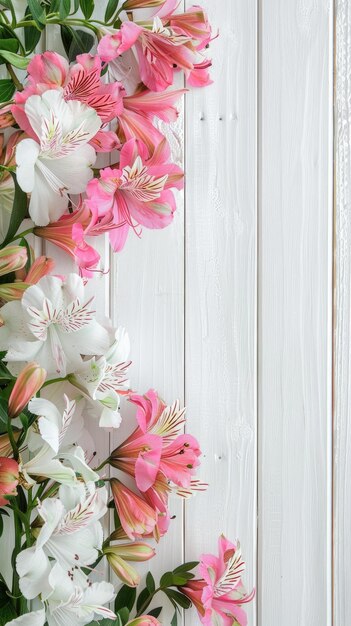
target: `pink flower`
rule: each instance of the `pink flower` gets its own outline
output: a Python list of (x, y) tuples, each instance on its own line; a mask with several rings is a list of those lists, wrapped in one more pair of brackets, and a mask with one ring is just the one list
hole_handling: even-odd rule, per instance
[(121, 524), (128, 537), (132, 540), (139, 538), (152, 532), (157, 522), (157, 514), (145, 500), (126, 487), (117, 478), (112, 478), (110, 482), (114, 500)]
[(192, 71), (197, 58), (197, 54), (190, 37), (170, 28), (165, 28), (160, 18), (157, 16), (149, 27), (142, 27), (130, 21), (122, 23), (120, 30), (112, 34), (105, 35), (101, 40), (98, 46), (98, 53), (104, 61), (110, 62), (134, 46), (138, 57), (141, 81), (151, 90), (157, 92), (163, 91), (173, 84), (175, 70), (183, 70), (186, 75)]
[(19, 477), (19, 467), (17, 462), (13, 459), (5, 457), (0, 457), (0, 506), (5, 506), (10, 503), (6, 498), (1, 496), (12, 495), (16, 495), (16, 487), (18, 483)]
[(86, 232), (87, 236), (109, 231), (111, 245), (115, 252), (123, 249), (130, 227), (136, 232), (139, 225), (149, 228), (164, 228), (172, 221), (174, 212), (176, 208), (174, 196), (170, 189), (174, 187), (181, 188), (183, 175), (182, 170), (174, 164), (165, 162), (170, 154), (166, 144), (159, 145), (150, 159), (146, 146), (142, 142), (132, 139), (123, 146), (120, 155), (119, 168), (108, 167), (100, 171), (100, 178), (91, 179), (87, 187), (87, 193), (88, 199), (86, 203), (95, 217)]
[(51, 242), (62, 249), (74, 259), (78, 266), (80, 275), (86, 277), (91, 277), (95, 271), (100, 259), (100, 255), (91, 245), (87, 244), (84, 237), (85, 232), (92, 220), (92, 215), (88, 207), (80, 201), (78, 209), (72, 213), (63, 215), (60, 219), (55, 222), (51, 222), (47, 226), (34, 228), (34, 234), (39, 237)]
[(247, 616), (241, 605), (252, 600), (254, 593), (247, 594), (241, 579), (246, 564), (242, 559), (239, 545), (233, 544), (222, 535), (219, 539), (219, 557), (207, 553), (201, 556), (200, 568), (201, 580), (189, 580), (186, 585), (179, 588), (185, 595), (191, 599), (198, 612), (202, 624), (209, 626), (222, 624), (222, 626), (233, 626), (233, 621), (240, 626), (247, 626)]
[[(35, 55), (28, 66), (28, 84), (22, 92), (16, 92), (15, 103), (11, 109), (12, 113), (20, 127), (30, 136), (36, 140), (35, 135), (24, 110), (24, 105), (30, 95), (41, 94), (50, 89), (63, 88), (64, 101), (77, 100), (94, 109), (104, 124), (116, 117), (123, 109), (123, 102), (122, 98), (124, 91), (120, 83), (115, 82), (107, 85), (101, 81), (101, 61), (99, 57), (88, 54), (77, 55), (76, 63), (70, 68), (65, 58), (55, 52), (47, 51), (45, 53)], [(99, 151), (106, 151), (112, 147), (116, 148), (117, 142), (112, 131), (99, 131), (98, 135), (91, 141)]]
[(200, 50), (206, 47), (210, 42), (212, 38), (212, 30), (206, 13), (201, 7), (196, 5), (191, 7), (184, 13), (177, 13), (171, 14), (162, 20), (164, 24), (169, 25), (178, 32), (179, 31), (190, 37), (197, 50)]
[(140, 491), (146, 492), (154, 485), (160, 473), (168, 480), (180, 486), (188, 487), (196, 468), (199, 464), (198, 458), (201, 453), (196, 439), (190, 435), (179, 434), (180, 427), (184, 422), (184, 410), (180, 409), (178, 401), (169, 407), (162, 402), (155, 391), (150, 390), (143, 396), (131, 394), (130, 399), (138, 408), (137, 415), (138, 426), (123, 444), (113, 451), (110, 458), (110, 463), (115, 467), (133, 476)]
[(8, 414), (10, 418), (17, 417), (26, 406), (33, 396), (40, 390), (44, 383), (47, 375), (46, 371), (34, 362), (30, 362), (23, 369), (18, 376), (9, 398), (8, 407)]

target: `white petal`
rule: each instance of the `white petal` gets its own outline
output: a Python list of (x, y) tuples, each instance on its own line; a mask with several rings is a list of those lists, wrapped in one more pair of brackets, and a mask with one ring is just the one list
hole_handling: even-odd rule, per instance
[(29, 206), (29, 214), (36, 225), (41, 226), (45, 226), (51, 221), (56, 221), (65, 211), (68, 205), (68, 199), (67, 195), (61, 195), (54, 190), (40, 170), (36, 166), (35, 171), (35, 184), (31, 196)]
[(61, 501), (57, 498), (48, 498), (41, 503), (38, 507), (38, 511), (40, 515), (45, 522), (39, 533), (36, 544), (36, 548), (42, 548), (50, 538), (60, 522), (65, 513), (64, 507)]
[(19, 553), (16, 560), (16, 568), (20, 578), (19, 582), (21, 591), (27, 599), (32, 599), (40, 595), (48, 587), (48, 577), (51, 569), (49, 560), (41, 549), (37, 550), (34, 546)]
[(110, 583), (104, 581), (99, 583), (93, 583), (84, 593), (82, 600), (82, 605), (80, 608), (80, 613), (83, 617), (86, 611), (90, 609), (90, 611), (107, 618), (115, 619), (116, 615), (106, 607), (102, 606), (113, 600), (115, 595), (113, 585)]
[(56, 454), (59, 448), (59, 438), (62, 425), (62, 417), (56, 406), (51, 402), (43, 398), (33, 398), (28, 405), (29, 410), (36, 415), (40, 416), (38, 422), (40, 433), (43, 439), (47, 442)]
[(67, 450), (60, 452), (60, 458), (68, 461), (75, 471), (77, 473), (81, 474), (82, 477), (86, 482), (99, 480), (99, 475), (88, 466), (85, 460), (84, 452), (82, 448), (78, 446), (72, 446)]
[(22, 190), (28, 193), (33, 191), (35, 183), (35, 165), (40, 151), (40, 147), (38, 143), (32, 139), (23, 139), (17, 146), (16, 151), (16, 159), (17, 167), (16, 174), (18, 183)]
[(50, 170), (64, 185), (66, 189), (66, 193), (77, 194), (84, 192), (88, 183), (93, 177), (93, 172), (91, 168), (94, 164), (96, 159), (96, 154), (94, 149), (88, 144), (87, 144), (76, 149), (72, 154), (58, 159), (46, 160), (45, 164)]
[(115, 336), (115, 340), (111, 346), (106, 354), (106, 359), (109, 363), (114, 364), (118, 364), (127, 360), (130, 352), (130, 344), (129, 335), (123, 327), (119, 327), (116, 331)]
[(7, 626), (44, 626), (45, 622), (45, 610), (44, 609), (28, 613), (17, 618), (7, 623)]

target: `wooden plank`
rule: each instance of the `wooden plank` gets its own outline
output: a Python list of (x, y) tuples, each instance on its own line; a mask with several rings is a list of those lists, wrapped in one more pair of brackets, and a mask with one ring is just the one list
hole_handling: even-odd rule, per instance
[(351, 603), (349, 591), (351, 582), (350, 562), (351, 556), (351, 543), (349, 530), (351, 522), (351, 486), (350, 431), (351, 417), (350, 400), (351, 378), (350, 358), (351, 314), (351, 293), (350, 289), (351, 271), (351, 198), (350, 194), (351, 178), (351, 9), (348, 0), (336, 0), (336, 43), (335, 108), (335, 195), (336, 202), (335, 213), (335, 290), (334, 379), (335, 383), (334, 400), (334, 626), (342, 626), (351, 622)]
[[(203, 452), (201, 475), (210, 485), (207, 494), (199, 494), (186, 503), (185, 536), (185, 560), (196, 559), (201, 553), (217, 551), (217, 537), (223, 532), (233, 540), (240, 539), (247, 566), (245, 578), (248, 588), (255, 586), (256, 566), (256, 207), (256, 100), (257, 13), (256, 0), (221, 0), (215, 11), (210, 0), (201, 3), (208, 11), (210, 20), (220, 32), (220, 39), (211, 44), (209, 52), (213, 59), (212, 75), (214, 83), (210, 88), (193, 90), (186, 97), (186, 352), (185, 356), (186, 404), (188, 408), (187, 430), (199, 439)], [(194, 611), (186, 613), (186, 626), (198, 625), (198, 617)], [(248, 606), (249, 625), (255, 626), (255, 606)]]
[(287, 0), (283, 3), (276, 0), (268, 0), (261, 5), (259, 178), (260, 182), (259, 225), (259, 320), (258, 343), (259, 360), (258, 379), (259, 451), (259, 532), (258, 623), (262, 626), (315, 626), (331, 624), (331, 267), (332, 169), (332, 3)]

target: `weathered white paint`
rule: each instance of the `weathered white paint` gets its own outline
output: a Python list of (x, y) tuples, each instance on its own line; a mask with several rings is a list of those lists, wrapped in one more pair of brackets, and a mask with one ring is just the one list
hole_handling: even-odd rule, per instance
[(259, 525), (258, 621), (261, 626), (316, 626), (331, 623), (331, 375), (331, 309), (330, 252), (332, 203), (331, 199), (332, 147), (330, 140), (332, 93), (331, 3), (288, 0), (283, 3), (270, 0), (262, 3), (260, 25), (259, 221), (258, 393), (259, 439), (258, 462)]
[(351, 422), (350, 399), (351, 372), (350, 365), (351, 297), (350, 285), (351, 275), (351, 198), (350, 194), (351, 176), (351, 9), (348, 0), (336, 0), (336, 57), (335, 96), (335, 219), (335, 307), (334, 361), (335, 365), (334, 418), (334, 564), (335, 568), (334, 585), (334, 626), (342, 626), (351, 622), (351, 604), (350, 597), (351, 571), (350, 567), (351, 551), (350, 530), (351, 520), (351, 487), (350, 426)]

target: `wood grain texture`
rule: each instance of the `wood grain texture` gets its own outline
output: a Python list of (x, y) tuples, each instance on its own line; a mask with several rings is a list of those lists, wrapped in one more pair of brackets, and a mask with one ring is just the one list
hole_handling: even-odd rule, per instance
[(258, 338), (259, 486), (259, 524), (258, 621), (261, 626), (318, 626), (331, 624), (331, 377), (330, 373), (331, 349), (330, 263), (332, 202), (331, 197), (331, 144), (330, 140), (332, 96), (331, 3), (287, 0), (283, 3), (276, 0), (267, 0), (261, 5), (260, 28), (259, 223), (259, 327)]
[[(185, 361), (186, 403), (188, 409), (188, 431), (198, 436), (204, 454), (200, 474), (210, 485), (207, 493), (197, 495), (186, 504), (185, 537), (185, 560), (197, 558), (204, 552), (216, 552), (218, 536), (223, 532), (234, 541), (239, 536), (247, 565), (246, 582), (249, 589), (255, 585), (256, 571), (256, 151), (256, 85), (257, 23), (256, 0), (222, 0), (216, 11), (210, 1), (202, 2), (213, 24), (220, 32), (220, 40), (213, 42), (208, 51), (213, 58), (212, 76), (215, 84), (203, 90), (192, 90), (186, 97), (186, 345)], [(198, 624), (199, 620), (195, 611), (186, 613), (186, 626)], [(255, 626), (255, 605), (248, 606), (249, 624)]]
[(351, 433), (350, 429), (351, 419), (350, 399), (351, 381), (351, 360), (350, 348), (351, 326), (351, 293), (350, 289), (351, 271), (351, 108), (351, 7), (347, 0), (336, 0), (336, 64), (335, 87), (335, 195), (336, 202), (335, 215), (336, 228), (335, 249), (335, 325), (334, 344), (335, 348), (334, 363), (335, 388), (334, 399), (334, 626), (342, 626), (351, 622), (351, 602), (350, 598), (351, 574), (350, 564), (351, 556), (350, 526), (351, 522), (351, 459), (350, 455)]

